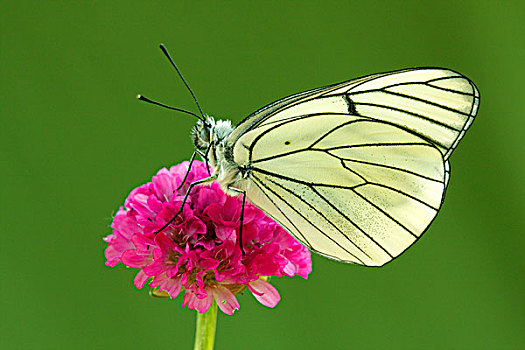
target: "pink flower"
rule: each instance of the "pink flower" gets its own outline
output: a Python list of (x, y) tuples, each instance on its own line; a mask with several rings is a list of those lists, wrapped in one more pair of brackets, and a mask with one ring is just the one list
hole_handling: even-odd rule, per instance
[(182, 212), (168, 228), (156, 234), (178, 211), (190, 183), (208, 176), (204, 163), (195, 161), (184, 185), (177, 191), (188, 168), (188, 161), (168, 169), (163, 168), (153, 177), (152, 181), (133, 190), (115, 216), (111, 226), (114, 231), (104, 239), (108, 244), (105, 252), (106, 266), (115, 266), (120, 262), (129, 267), (140, 269), (134, 280), (136, 288), (142, 288), (146, 283), (157, 292), (168, 294), (173, 300), (184, 290), (183, 306), (203, 312), (207, 311), (214, 298), (221, 311), (230, 315), (240, 307), (235, 295), (248, 289), (260, 303), (273, 308), (280, 300), (279, 292), (268, 282), (270, 276), (301, 276), (306, 279), (311, 270), (310, 252), (259, 209), (246, 201), (243, 225), (243, 247), (246, 254), (242, 254), (237, 237), (240, 224), (241, 197), (226, 196), (216, 183), (195, 187), (190, 194)]

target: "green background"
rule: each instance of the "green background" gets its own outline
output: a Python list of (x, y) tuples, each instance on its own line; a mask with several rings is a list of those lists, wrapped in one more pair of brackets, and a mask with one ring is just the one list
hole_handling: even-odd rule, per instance
[(481, 93), (481, 104), (477, 120), (452, 158), (452, 177), (444, 208), (425, 237), (396, 261), (380, 269), (351, 266), (313, 256), (314, 270), (309, 279), (293, 278), (273, 279), (283, 298), (275, 310), (259, 305), (249, 293), (240, 297), (241, 309), (233, 316), (219, 315), (216, 349), (519, 349), (525, 344), (524, 271), (524, 90), (524, 4), (518, 1), (455, 1), (440, 2), (310, 1), (215, 2), (51, 1), (3, 1), (1, 15), (1, 97), (2, 163), (1, 324), (0, 345), (1, 349), (191, 349), (193, 342), (195, 312), (180, 308), (181, 300), (155, 300), (133, 286), (134, 270), (105, 267), (103, 252), (111, 218), (131, 189), (149, 180), (158, 169), (188, 159), (193, 149), (188, 137), (193, 118), (135, 101), (137, 92), (179, 107), (196, 110), (191, 98), (157, 46), (161, 41), (168, 47), (208, 113), (238, 121), (259, 107), (290, 94), (372, 73), (417, 66), (443, 66), (459, 71), (474, 80)]

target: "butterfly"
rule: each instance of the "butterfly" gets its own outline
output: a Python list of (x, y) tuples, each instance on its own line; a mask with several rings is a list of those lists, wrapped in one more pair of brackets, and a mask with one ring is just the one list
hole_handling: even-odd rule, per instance
[[(427, 229), (441, 208), (450, 177), (449, 157), (476, 117), (480, 99), (479, 91), (471, 80), (452, 70), (440, 68), (412, 68), (376, 74), (303, 92), (283, 98), (252, 113), (234, 128), (229, 120), (217, 120), (202, 113), (192, 132), (192, 138), (197, 151), (214, 169), (209, 177), (191, 184), (187, 195), (193, 186), (216, 180), (227, 194), (242, 196), (264, 211), (311, 251), (334, 260), (368, 266), (381, 266), (396, 258), (419, 239)], [(160, 45), (190, 91), (194, 95), (164, 47)]]

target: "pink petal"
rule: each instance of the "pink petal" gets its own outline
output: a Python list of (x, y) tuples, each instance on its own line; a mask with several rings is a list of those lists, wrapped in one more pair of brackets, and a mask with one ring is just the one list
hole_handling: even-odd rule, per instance
[(111, 246), (115, 247), (114, 248), (122, 253), (123, 251), (136, 248), (130, 238), (127, 238), (120, 234), (120, 232), (115, 230), (114, 232), (114, 236), (111, 242)]
[(206, 271), (202, 270), (197, 273), (195, 279), (196, 289), (197, 293), (196, 293), (199, 297), (207, 294), (204, 288), (205, 288), (205, 284), (203, 280), (203, 276), (205, 275)]
[(152, 180), (153, 184), (153, 188), (157, 197), (162, 201), (169, 202), (176, 188), (175, 187), (171, 177), (169, 173), (162, 173), (154, 176)]
[(150, 187), (151, 187), (151, 183), (147, 183), (143, 185), (131, 191), (131, 192), (125, 201), (125, 207), (129, 209), (133, 203), (137, 201), (140, 196), (142, 195), (147, 197), (151, 194)]
[(137, 250), (148, 250), (148, 246), (155, 246), (155, 241), (141, 234), (135, 234), (132, 238), (132, 242), (134, 246)]
[(206, 297), (202, 298), (199, 298), (194, 294), (190, 291), (186, 290), (182, 307), (186, 305), (189, 307), (187, 308), (191, 310), (195, 309), (201, 313), (203, 313), (207, 311), (211, 305), (213, 300), (213, 296), (210, 292)]
[(240, 308), (239, 302), (234, 295), (230, 290), (220, 285), (211, 288), (211, 292), (212, 292), (218, 306), (223, 312), (229, 315), (233, 315), (234, 311)]
[(149, 285), (152, 287), (159, 287), (159, 289), (168, 292), (171, 299), (175, 299), (181, 291), (182, 287), (182, 283), (181, 278), (177, 277), (171, 278), (167, 277), (166, 274), (162, 274), (161, 276), (155, 277)]
[(112, 267), (117, 265), (120, 261), (121, 252), (116, 250), (115, 247), (110, 245), (105, 249), (104, 253), (107, 260), (105, 264), (108, 266)]
[(161, 232), (157, 234), (155, 238), (155, 242), (159, 247), (162, 253), (166, 254), (170, 252), (174, 250), (175, 244), (172, 239), (171, 239), (163, 232)]
[[(170, 167), (169, 171), (165, 172), (170, 174), (174, 177), (180, 177), (181, 181), (187, 171), (189, 163), (188, 161), (183, 161), (183, 162), (177, 165)], [(166, 170), (164, 167), (162, 170)]]
[(173, 299), (177, 297), (180, 292), (182, 287), (182, 283), (181, 279), (177, 278), (171, 278), (170, 280), (169, 278), (169, 283), (166, 283), (165, 289), (169, 294), (171, 299)]
[(221, 205), (217, 203), (212, 203), (204, 210), (203, 214), (209, 217), (212, 221), (217, 223), (221, 223), (221, 219), (222, 209)]
[(136, 288), (140, 289), (142, 288), (149, 277), (141, 270), (140, 270), (136, 276), (134, 280), (134, 284)]
[(282, 270), (285, 275), (291, 277), (297, 274), (297, 268), (293, 263), (289, 262), (288, 262)]
[(220, 261), (216, 259), (203, 257), (202, 258), (202, 254), (199, 262), (200, 267), (204, 269), (205, 270), (212, 270), (218, 267), (220, 263)]
[(203, 210), (212, 204), (217, 203), (220, 205), (222, 205), (226, 199), (226, 195), (220, 190), (215, 186), (212, 185), (211, 187), (203, 187), (199, 188), (198, 199), (197, 204)]
[(126, 215), (121, 215), (117, 214), (114, 219), (113, 223), (111, 227), (118, 230), (124, 237), (129, 239), (134, 234), (142, 231), (138, 225), (135, 217), (131, 217)]
[(253, 260), (254, 264), (257, 268), (256, 272), (260, 274), (265, 276), (278, 275), (280, 274), (280, 266), (276, 260), (276, 254), (270, 254), (261, 251)]
[(155, 259), (152, 263), (145, 266), (142, 269), (146, 275), (151, 276), (159, 276), (164, 272), (165, 272), (167, 266), (166, 265), (163, 259)]
[(141, 268), (145, 266), (151, 262), (151, 253), (143, 252), (135, 250), (128, 250), (123, 253), (121, 258), (123, 263), (128, 267), (137, 268)]
[(248, 288), (252, 292), (254, 296), (261, 304), (271, 308), (275, 307), (280, 300), (280, 296), (277, 290), (269, 283), (261, 279), (259, 279), (249, 283)]
[[(264, 242), (266, 242), (261, 239), (261, 234), (263, 234), (265, 230), (260, 230), (257, 224), (255, 223), (243, 223), (243, 229), (242, 233), (243, 237), (243, 245), (246, 246), (246, 243), (256, 239), (258, 238), (259, 241)], [(238, 227), (235, 229), (238, 230)]]
[(236, 232), (236, 228), (225, 226), (223, 226), (219, 224), (215, 224), (215, 233), (217, 237), (220, 241), (225, 241), (229, 239), (230, 238), (235, 238), (231, 236)]
[(156, 213), (162, 210), (163, 206), (163, 202), (162, 202), (154, 196), (149, 196), (147, 200), (147, 204), (150, 209), (154, 212)]
[(135, 201), (131, 202), (129, 205), (129, 207), (136, 210), (139, 214), (139, 215), (143, 216), (147, 218), (154, 218), (156, 213), (149, 208), (147, 204), (147, 200), (149, 196), (148, 196), (141, 194), (136, 196)]
[(241, 204), (238, 198), (236, 197), (228, 197), (222, 208), (222, 215), (221, 215), (223, 220), (233, 224), (239, 222), (240, 220), (240, 208)]
[(206, 234), (207, 228), (205, 224), (198, 218), (194, 216), (194, 217), (189, 218), (185, 223), (184, 228), (184, 232), (186, 236), (190, 237), (194, 237), (194, 235), (202, 234)]

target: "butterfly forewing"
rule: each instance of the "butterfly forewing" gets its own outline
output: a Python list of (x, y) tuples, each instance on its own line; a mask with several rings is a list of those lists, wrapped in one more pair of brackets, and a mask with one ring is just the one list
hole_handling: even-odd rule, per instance
[(295, 118), (317, 112), (341, 112), (369, 117), (376, 120), (390, 122), (413, 132), (435, 144), (447, 159), (473, 121), (479, 106), (479, 93), (475, 85), (467, 78), (452, 70), (436, 68), (416, 68), (372, 75), (345, 82), (316, 89), (290, 96), (260, 109), (241, 122), (231, 135), (229, 141), (234, 144), (239, 137), (248, 131), (269, 123), (274, 123), (287, 118)]
[[(447, 159), (474, 119), (479, 105), (479, 94), (474, 84), (464, 76), (450, 70), (429, 68), (394, 72), (387, 75), (368, 80), (360, 84), (351, 86), (345, 91), (340, 89), (341, 96), (345, 97), (349, 103), (354, 113), (378, 120), (390, 122), (399, 126), (415, 132), (435, 144)], [(331, 96), (332, 92), (325, 94)]]

